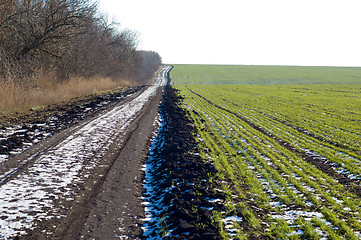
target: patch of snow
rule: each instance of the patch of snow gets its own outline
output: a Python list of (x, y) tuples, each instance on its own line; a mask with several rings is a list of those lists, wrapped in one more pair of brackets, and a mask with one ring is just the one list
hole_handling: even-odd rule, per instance
[(238, 230), (234, 225), (235, 223), (242, 222), (243, 220), (243, 218), (236, 216), (228, 216), (223, 219), (222, 220), (223, 224), (224, 223), (227, 234), (233, 237), (235, 237), (238, 231)]
[(0, 162), (6, 161), (8, 157), (7, 155), (1, 154), (0, 155)]
[(321, 219), (323, 218), (323, 214), (319, 212), (306, 211), (302, 211), (290, 210), (289, 211), (277, 212), (272, 213), (271, 216), (272, 218), (279, 219), (284, 219), (288, 224), (292, 224), (297, 218), (302, 217), (307, 221), (308, 221), (315, 217)]

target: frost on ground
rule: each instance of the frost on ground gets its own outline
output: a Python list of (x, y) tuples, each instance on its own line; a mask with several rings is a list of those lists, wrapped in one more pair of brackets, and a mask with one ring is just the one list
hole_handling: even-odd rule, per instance
[(16, 235), (24, 234), (26, 229), (32, 229), (36, 227), (35, 222), (59, 216), (60, 209), (54, 208), (54, 201), (58, 202), (74, 200), (76, 194), (72, 191), (72, 187), (85, 181), (88, 172), (95, 167), (112, 143), (130, 124), (137, 115), (149, 98), (155, 94), (158, 86), (164, 84), (164, 80), (158, 78), (156, 86), (151, 86), (141, 94), (129, 102), (117, 107), (84, 125), (80, 127), (71, 135), (41, 156), (34, 158), (33, 163), (28, 169), (0, 186), (0, 238), (5, 239), (10, 238)]

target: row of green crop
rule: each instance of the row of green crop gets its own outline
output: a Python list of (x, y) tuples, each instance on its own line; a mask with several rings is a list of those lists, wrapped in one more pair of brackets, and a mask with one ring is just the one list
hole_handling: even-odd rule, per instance
[[(203, 150), (201, 154), (204, 159), (212, 161), (219, 171), (218, 177), (229, 184), (224, 184), (223, 191), (229, 195), (226, 203), (230, 211), (221, 213), (214, 213), (214, 219), (222, 226), (223, 219), (239, 211), (246, 222), (246, 226), (235, 222), (233, 227), (237, 229), (239, 238), (243, 239), (251, 235), (266, 235), (281, 239), (293, 238), (298, 239), (316, 239), (324, 237), (331, 239), (358, 239), (361, 228), (361, 221), (360, 198), (345, 190), (344, 186), (303, 160), (296, 154), (279, 145), (277, 141), (251, 127), (235, 115), (212, 105), (183, 86), (178, 86), (184, 98), (184, 106), (192, 110), (190, 117), (194, 119), (199, 135), (199, 143)], [(219, 92), (208, 92), (208, 97), (213, 100), (219, 98)], [(222, 235), (225, 239), (229, 237), (229, 228), (224, 228)]]
[(312, 133), (326, 140), (356, 151), (361, 151), (361, 86), (357, 85), (352, 86), (346, 85), (332, 85), (316, 86), (318, 85), (307, 86), (307, 93), (297, 91), (305, 88), (305, 86), (288, 85), (286, 86), (246, 86), (242, 85), (228, 86), (205, 86), (193, 86), (196, 92), (200, 93), (206, 97), (213, 96), (216, 91), (218, 97), (213, 99), (217, 105), (225, 106), (228, 109), (247, 116), (251, 113), (264, 115)]
[[(358, 136), (361, 131), (357, 131), (359, 126), (353, 126), (353, 129), (348, 132), (338, 132), (339, 135), (326, 130), (324, 134), (327, 135), (338, 136), (336, 140), (334, 137), (332, 141), (342, 145), (347, 146), (342, 140), (346, 138), (350, 144), (348, 144), (349, 149), (340, 148), (331, 143), (320, 140), (297, 130), (288, 124), (287, 125), (270, 117), (271, 114), (275, 115), (277, 108), (273, 109), (274, 113), (270, 112), (264, 113), (267, 105), (272, 105), (271, 100), (257, 104), (248, 103), (247, 107), (243, 107), (231, 100), (238, 97), (225, 91), (229, 88), (224, 87), (220, 87), (216, 89), (212, 87), (201, 88), (194, 87), (196, 91), (200, 92), (216, 104), (240, 115), (254, 123), (278, 139), (283, 141), (302, 152), (303, 151), (336, 164), (335, 170), (344, 173), (351, 178), (361, 178), (361, 157), (359, 152), (361, 141), (361, 137)], [(323, 124), (319, 123), (318, 127), (311, 127), (306, 124), (296, 126), (303, 129), (307, 129), (312, 132), (323, 128)], [(307, 112), (303, 112), (304, 114), (300, 116), (295, 114), (295, 118), (302, 118)], [(294, 109), (289, 105), (287, 109), (290, 113)], [(357, 121), (357, 115), (353, 121)], [(293, 120), (287, 119), (289, 123)], [(254, 106), (258, 106), (256, 111)], [(311, 119), (312, 115), (307, 115)], [(333, 125), (336, 129), (337, 124)], [(297, 108), (293, 111), (297, 112)], [(350, 134), (351, 132), (355, 134)]]

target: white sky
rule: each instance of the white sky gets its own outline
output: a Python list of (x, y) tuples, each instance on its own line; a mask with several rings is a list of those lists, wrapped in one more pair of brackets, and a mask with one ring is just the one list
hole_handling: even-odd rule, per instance
[(157, 51), (161, 56), (164, 63), (215, 64), (289, 65), (351, 66), (361, 66), (361, 0), (216, 0), (99, 0), (100, 8), (120, 23), (121, 29), (129, 29), (139, 32), (140, 49)]

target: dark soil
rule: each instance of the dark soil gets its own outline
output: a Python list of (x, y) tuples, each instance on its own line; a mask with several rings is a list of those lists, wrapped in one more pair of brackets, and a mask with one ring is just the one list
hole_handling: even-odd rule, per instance
[(151, 167), (151, 172), (152, 179), (151, 186), (154, 191), (152, 196), (145, 195), (155, 209), (153, 212), (153, 218), (158, 219), (158, 224), (161, 219), (166, 219), (161, 223), (163, 229), (156, 228), (157, 221), (150, 222), (151, 236), (159, 236), (163, 230), (167, 232), (171, 229), (171, 236), (164, 237), (164, 239), (221, 239), (218, 233), (219, 229), (212, 221), (212, 210), (213, 211), (225, 210), (224, 202), (210, 202), (209, 199), (216, 199), (225, 200), (225, 195), (213, 189), (221, 187), (214, 180), (211, 184), (210, 178), (214, 178), (218, 170), (210, 163), (205, 162), (198, 154), (197, 143), (195, 139), (195, 135), (196, 130), (192, 122), (187, 116), (186, 111), (178, 106), (181, 100), (175, 89), (168, 86), (165, 91), (163, 101), (160, 107), (160, 112), (164, 123), (159, 130), (157, 137), (154, 142), (150, 153), (148, 163)]

